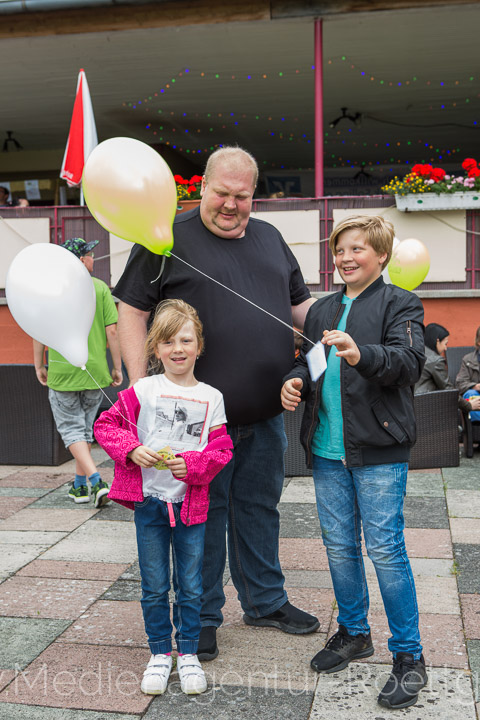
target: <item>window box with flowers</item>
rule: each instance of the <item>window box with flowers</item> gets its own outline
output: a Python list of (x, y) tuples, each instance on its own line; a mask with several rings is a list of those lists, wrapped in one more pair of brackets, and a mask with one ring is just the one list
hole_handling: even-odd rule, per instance
[(468, 158), (463, 161), (462, 166), (467, 175), (448, 174), (441, 168), (436, 168), (429, 164), (415, 164), (410, 172), (404, 179), (394, 178), (382, 188), (384, 192), (395, 196), (397, 208), (402, 211), (456, 210), (461, 209), (480, 209), (480, 169), (475, 159)]
[(177, 214), (190, 210), (199, 205), (201, 197), (200, 191), (201, 189), (202, 176), (198, 175), (194, 175), (188, 180), (179, 175), (174, 175), (174, 179), (176, 184), (177, 194)]

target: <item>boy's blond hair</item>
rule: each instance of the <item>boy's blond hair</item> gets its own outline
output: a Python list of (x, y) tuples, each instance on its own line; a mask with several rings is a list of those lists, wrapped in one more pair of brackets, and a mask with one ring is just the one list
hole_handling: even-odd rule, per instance
[(169, 339), (177, 334), (185, 323), (191, 320), (193, 324), (198, 345), (198, 356), (202, 353), (204, 348), (203, 327), (197, 312), (191, 305), (180, 299), (167, 299), (159, 303), (156, 309), (154, 318), (146, 339), (144, 350), (150, 372), (155, 373), (164, 373), (163, 363), (156, 357), (155, 352), (158, 343)]
[(385, 261), (382, 265), (382, 270), (386, 267), (391, 258), (395, 231), (392, 224), (380, 216), (360, 215), (348, 217), (337, 225), (336, 225), (329, 239), (329, 247), (335, 257), (336, 247), (340, 234), (346, 230), (357, 229), (363, 232), (366, 241), (374, 250), (379, 256), (387, 252), (387, 257)]

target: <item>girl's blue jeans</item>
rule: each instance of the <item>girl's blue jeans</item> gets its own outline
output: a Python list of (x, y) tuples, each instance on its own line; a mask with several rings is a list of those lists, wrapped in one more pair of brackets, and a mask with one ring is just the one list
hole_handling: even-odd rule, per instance
[(375, 465), (347, 469), (340, 460), (331, 460), (313, 455), (313, 470), (318, 514), (321, 526), (323, 542), (326, 548), (332, 580), (339, 611), (337, 621), (353, 635), (369, 632), (368, 620), (369, 598), (361, 545), (361, 526), (364, 534), (367, 553), (374, 565), (391, 633), (388, 646), (394, 657), (398, 651), (412, 653), (417, 660), (422, 651), (418, 626), (418, 612), (415, 585), (405, 546), (403, 507), (408, 467), (406, 463)]
[(175, 637), (178, 652), (182, 654), (196, 654), (200, 630), (200, 616), (202, 589), (202, 570), (205, 523), (189, 526), (184, 525), (180, 518), (181, 503), (173, 503), (176, 526), (170, 527), (167, 503), (157, 498), (149, 496), (142, 503), (135, 503), (135, 520), (142, 590), (141, 602), (147, 636), (152, 654), (164, 654), (172, 651), (172, 624), (170, 618), (169, 594), (170, 586), (170, 547), (172, 555), (175, 601), (173, 605), (173, 622), (176, 628)]

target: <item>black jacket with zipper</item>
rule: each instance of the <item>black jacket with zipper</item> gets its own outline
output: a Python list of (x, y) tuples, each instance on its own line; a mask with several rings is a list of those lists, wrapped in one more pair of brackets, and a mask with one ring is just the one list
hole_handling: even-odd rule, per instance
[[(423, 306), (416, 295), (393, 285), (385, 284), (381, 275), (357, 297), (351, 306), (345, 330), (355, 341), (361, 353), (360, 363), (353, 367), (342, 359), (340, 371), (341, 401), (346, 467), (356, 467), (373, 464), (408, 462), (411, 447), (417, 438), (413, 402), (413, 386), (419, 379), (425, 359), (424, 348)], [(311, 380), (305, 354), (313, 347), (305, 341), (293, 369), (283, 380), (299, 377), (303, 380), (302, 398), (306, 403), (300, 438), (305, 451), (308, 468), (312, 466), (311, 441), (317, 426), (323, 380), (323, 374), (316, 383)], [(304, 335), (315, 342), (321, 339), (323, 331), (336, 328), (346, 306), (342, 304), (344, 290), (318, 300), (311, 307), (305, 320)], [(332, 349), (336, 347), (325, 346), (326, 355)]]

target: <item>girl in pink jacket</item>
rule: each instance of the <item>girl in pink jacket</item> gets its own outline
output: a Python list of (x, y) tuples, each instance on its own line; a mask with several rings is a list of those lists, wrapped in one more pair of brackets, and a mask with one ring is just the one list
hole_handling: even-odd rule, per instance
[[(165, 693), (172, 666), (172, 628), (169, 603), (170, 575), (170, 547), (172, 551), (175, 598), (173, 616), (178, 654), (177, 665), (182, 690), (189, 695), (204, 692), (208, 686), (196, 653), (200, 631), (200, 618), (204, 537), (209, 498), (209, 483), (232, 457), (232, 443), (225, 426), (226, 420), (222, 393), (194, 378), (194, 365), (203, 348), (202, 325), (194, 308), (181, 300), (170, 299), (160, 303), (146, 341), (145, 354), (158, 373), (138, 380), (132, 387), (119, 393), (118, 402), (100, 416), (95, 425), (95, 437), (115, 462), (115, 475), (108, 497), (134, 510), (142, 590), (142, 607), (146, 631), (152, 655), (143, 676), (141, 690), (148, 695)], [(181, 420), (182, 432), (178, 430)]]

